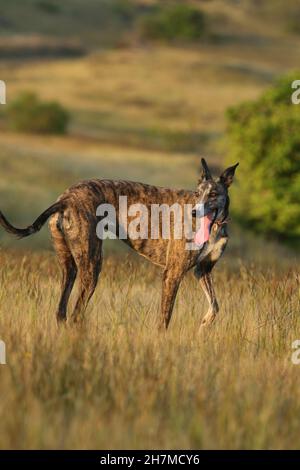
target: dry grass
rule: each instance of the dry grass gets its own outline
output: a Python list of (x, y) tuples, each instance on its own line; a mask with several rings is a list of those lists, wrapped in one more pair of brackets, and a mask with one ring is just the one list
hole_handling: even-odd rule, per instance
[(110, 51), (94, 54), (83, 59), (54, 61), (20, 65), (18, 67), (3, 65), (0, 73), (10, 86), (10, 97), (14, 96), (23, 89), (32, 89), (45, 98), (58, 100), (74, 112), (74, 118), (80, 123), (85, 118), (78, 113), (97, 113), (94, 117), (94, 125), (98, 123), (132, 127), (165, 127), (176, 130), (190, 130), (194, 127), (215, 131), (222, 124), (223, 112), (230, 105), (242, 100), (256, 97), (266, 84), (262, 73), (266, 70), (267, 82), (278, 69), (275, 63), (269, 64), (252, 59), (250, 50), (243, 59), (241, 53), (232, 57), (230, 51), (223, 51), (220, 47), (207, 47), (203, 50), (171, 49), (166, 48), (132, 49)]
[[(0, 308), (0, 337), (7, 345), (7, 366), (1, 366), (0, 448), (252, 448), (299, 448), (300, 368), (291, 363), (292, 343), (299, 336), (300, 320), (299, 257), (276, 245), (257, 239), (235, 227), (224, 259), (216, 269), (216, 288), (222, 308), (218, 320), (204, 335), (199, 335), (198, 327), (207, 307), (205, 297), (191, 274), (186, 278), (180, 290), (171, 327), (167, 335), (157, 333), (156, 325), (160, 298), (160, 271), (145, 262), (123, 254), (107, 257), (99, 286), (88, 310), (85, 328), (78, 330), (69, 327), (57, 329), (55, 319), (60, 280), (58, 267), (53, 254), (30, 250), (49, 246), (46, 232), (18, 244), (1, 233)], [(209, 163), (215, 167), (223, 165), (218, 139), (224, 132), (224, 110), (238, 102), (256, 97), (279, 75), (298, 66), (300, 58), (299, 37), (286, 34), (276, 12), (267, 18), (247, 0), (238, 5), (216, 0), (201, 3), (218, 37), (194, 48), (152, 47), (132, 43), (130, 48), (98, 51), (103, 36), (96, 11), (102, 6), (96, 2), (67, 2), (84, 13), (70, 16), (66, 7), (42, 21), (41, 11), (33, 0), (21, 9), (15, 0), (5, 6), (4, 19), (16, 34), (46, 34), (62, 40), (76, 36), (92, 47), (93, 53), (76, 60), (1, 61), (0, 78), (8, 83), (8, 104), (23, 90), (32, 90), (45, 99), (55, 99), (67, 107), (72, 113), (71, 135), (64, 137), (23, 136), (1, 131), (0, 174), (1, 210), (18, 226), (30, 224), (66, 188), (80, 179), (92, 177), (124, 178), (175, 187), (194, 188), (198, 177), (199, 155), (206, 151)], [(22, 246), (24, 252), (7, 250), (8, 246)]]
[(21, 255), (13, 252), (1, 253), (1, 308), (0, 325), (1, 337), (7, 344), (7, 366), (1, 366), (0, 435), (1, 448), (224, 448), (299, 448), (300, 369), (291, 363), (291, 342), (299, 336), (299, 277), (295, 268), (266, 270), (259, 267), (229, 269), (226, 262), (216, 269), (216, 285), (222, 307), (220, 315), (214, 326), (203, 335), (198, 335), (198, 327), (206, 306), (203, 294), (192, 275), (187, 277), (180, 291), (171, 327), (167, 335), (157, 333), (156, 326), (160, 295), (159, 271), (142, 261), (138, 264), (130, 258), (107, 258), (101, 280), (87, 315), (86, 328), (79, 330), (68, 327), (57, 330), (54, 316), (59, 290), (58, 270), (53, 256), (47, 253)]
[(261, 44), (208, 44), (198, 49), (185, 49), (165, 47), (133, 48), (96, 52), (80, 59), (24, 62), (3, 62), (0, 67), (0, 75), (8, 84), (8, 102), (12, 101), (21, 91), (28, 90), (36, 92), (44, 99), (57, 100), (69, 110), (72, 118), (70, 132), (77, 137), (91, 137), (99, 142), (118, 144), (145, 149), (176, 151), (194, 151), (219, 154), (218, 141), (224, 131), (225, 123), (224, 113), (227, 108), (245, 100), (255, 99), (278, 76), (298, 66), (300, 57), (299, 39), (277, 38), (265, 39)]

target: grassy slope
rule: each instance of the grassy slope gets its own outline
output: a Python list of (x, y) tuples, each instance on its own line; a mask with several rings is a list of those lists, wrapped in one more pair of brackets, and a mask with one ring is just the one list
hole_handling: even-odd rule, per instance
[[(0, 63), (0, 76), (9, 83), (8, 97), (10, 101), (23, 89), (34, 90), (46, 98), (58, 99), (72, 111), (72, 132), (99, 138), (103, 141), (118, 142), (125, 145), (144, 146), (155, 149), (171, 150), (216, 151), (215, 142), (224, 129), (224, 112), (227, 107), (242, 100), (254, 98), (279, 75), (298, 66), (300, 58), (300, 38), (287, 33), (275, 14), (278, 8), (264, 16), (267, 2), (254, 8), (249, 1), (241, 2), (238, 7), (232, 2), (215, 0), (198, 4), (206, 13), (212, 38), (191, 49), (145, 46), (136, 40), (134, 30), (131, 30), (131, 48), (98, 52), (103, 43), (100, 39), (88, 48), (93, 54), (83, 59), (27, 63)], [(89, 1), (67, 1), (58, 13), (49, 15), (37, 2), (30, 0), (24, 19), (17, 8), (26, 8), (24, 3), (14, 0), (1, 9), (12, 26), (0, 30), (6, 38), (13, 37), (16, 32), (27, 36), (41, 28), (42, 32), (56, 37), (62, 34), (68, 37), (70, 32), (85, 42), (87, 34), (102, 34), (101, 23), (113, 25), (117, 9), (110, 10), (110, 21), (107, 20), (103, 2)], [(136, 3), (154, 3), (141, 1)], [(47, 3), (57, 3), (53, 0)]]
[(118, 32), (126, 30), (129, 26), (127, 17), (123, 15), (126, 10), (122, 5), (122, 2), (107, 0), (65, 0), (61, 2), (57, 0), (26, 0), (26, 2), (19, 0), (11, 0), (9, 3), (4, 0), (0, 0), (0, 8), (2, 21), (0, 27), (0, 31), (2, 35), (22, 35), (26, 37), (33, 34), (51, 37), (52, 36), (63, 39), (76, 39), (86, 47), (96, 47), (100, 45), (113, 44), (120, 39)]
[(224, 110), (240, 101), (255, 98), (277, 76), (292, 68), (296, 68), (299, 62), (300, 47), (287, 60), (286, 55), (290, 49), (291, 43), (281, 44), (281, 52), (277, 50), (277, 43), (254, 49), (250, 46), (208, 46), (200, 50), (193, 50), (165, 48), (138, 48), (97, 53), (83, 59), (54, 61), (20, 65), (5, 64), (0, 67), (0, 73), (9, 85), (9, 99), (11, 100), (22, 90), (34, 90), (45, 98), (59, 100), (72, 111), (73, 123), (73, 132), (111, 140), (155, 147), (164, 144), (172, 150), (180, 149), (180, 135), (190, 136), (190, 148), (202, 149), (208, 139), (217, 138), (224, 129)]
[[(0, 26), (0, 32), (2, 36), (18, 34), (25, 35), (37, 34), (65, 38), (77, 38), (89, 48), (96, 48), (102, 45), (123, 43), (136, 37), (136, 21), (148, 9), (155, 5), (164, 5), (166, 0), (65, 0), (61, 2), (57, 0), (9, 0), (0, 0), (1, 21)], [(299, 0), (271, 0), (262, 0), (254, 2), (253, 0), (208, 0), (185, 0), (184, 4), (191, 4), (205, 13), (207, 20), (209, 33), (220, 40), (254, 39), (254, 35), (264, 37), (274, 33), (292, 31), (292, 20), (296, 21), (299, 16)]]
[[(288, 54), (289, 42), (282, 42), (279, 49), (277, 41), (255, 47), (247, 45), (207, 46), (201, 50), (164, 48), (117, 50), (96, 53), (83, 59), (16, 63), (1, 63), (0, 74), (8, 82), (8, 101), (12, 100), (22, 89), (33, 89), (46, 99), (57, 99), (72, 111), (71, 135), (64, 138), (31, 137), (0, 132), (1, 145), (0, 158), (3, 166), (0, 177), (1, 207), (17, 224), (27, 224), (59, 195), (66, 187), (80, 179), (98, 176), (133, 179), (169, 186), (194, 187), (197, 179), (199, 155), (206, 153), (210, 164), (216, 168), (223, 166), (222, 157), (224, 150), (219, 145), (224, 128), (224, 112), (227, 107), (242, 100), (254, 98), (280, 73), (296, 66), (299, 59), (300, 48), (293, 54)], [(32, 241), (24, 242), (24, 246), (48, 246), (46, 234)], [(180, 150), (183, 136), (188, 138), (186, 150)], [(5, 237), (5, 243), (12, 243)]]

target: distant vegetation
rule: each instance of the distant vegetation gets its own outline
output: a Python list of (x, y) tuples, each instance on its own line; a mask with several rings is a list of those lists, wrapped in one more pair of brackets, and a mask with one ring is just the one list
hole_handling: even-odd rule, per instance
[[(1, 40), (15, 35), (30, 36), (44, 36), (44, 41), (48, 38), (78, 40), (84, 50), (92, 50), (105, 47), (125, 47), (137, 41), (137, 28), (149, 40), (157, 39), (167, 41), (196, 42), (209, 31), (209, 37), (214, 40), (234, 42), (253, 40), (254, 35), (260, 36), (258, 25), (262, 26), (263, 35), (276, 31), (283, 33), (299, 33), (299, 0), (261, 0), (257, 1), (243, 0), (236, 1), (220, 0), (199, 1), (191, 0), (66, 0), (27, 0), (23, 3), (19, 0), (0, 0), (0, 24)], [(252, 30), (255, 23), (255, 32)]]
[(48, 14), (53, 14), (53, 15), (57, 14), (61, 12), (61, 8), (59, 4), (50, 0), (38, 0), (36, 4), (37, 8)]
[(17, 131), (32, 133), (51, 134), (62, 134), (66, 133), (69, 120), (69, 113), (58, 103), (53, 101), (51, 102), (44, 102), (39, 99), (36, 94), (29, 92), (22, 92), (11, 104), (8, 108), (7, 114), (10, 127)]
[(230, 109), (227, 115), (228, 119), (228, 129), (230, 162), (240, 161), (241, 165), (239, 169), (239, 186), (235, 191), (233, 198), (237, 200), (236, 210), (241, 220), (251, 226), (255, 231), (284, 240), (293, 241), (300, 235), (300, 125), (300, 107), (292, 104), (291, 99), (292, 90), (291, 85), (292, 81), (300, 77), (300, 73), (294, 76), (288, 76), (281, 80), (257, 100), (253, 102), (247, 102)]
[(206, 27), (204, 15), (200, 10), (193, 7), (193, 6), (181, 4), (168, 4), (154, 9), (152, 12), (142, 17), (140, 23), (142, 36), (147, 39), (170, 41), (174, 41), (178, 40), (187, 42), (194, 41), (202, 37), (205, 31)]

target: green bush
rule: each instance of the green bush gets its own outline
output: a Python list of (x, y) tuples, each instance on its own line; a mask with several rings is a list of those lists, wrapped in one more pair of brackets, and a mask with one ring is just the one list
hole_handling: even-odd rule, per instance
[(34, 93), (28, 92), (22, 92), (9, 106), (7, 112), (10, 127), (16, 131), (32, 133), (55, 134), (62, 134), (66, 133), (67, 128), (69, 121), (69, 114), (58, 102), (42, 102)]
[(57, 14), (61, 12), (61, 7), (59, 4), (55, 3), (53, 3), (53, 0), (39, 0), (36, 5), (39, 9), (48, 14), (53, 14), (53, 15)]
[(291, 101), (292, 92), (291, 83), (296, 79), (300, 79), (300, 73), (283, 78), (279, 81), (256, 101), (244, 103), (227, 111), (228, 131), (228, 143), (229, 147), (228, 162), (240, 161), (238, 176), (239, 185), (232, 188), (233, 208), (240, 220), (257, 232), (286, 241), (296, 241), (300, 234), (300, 105), (293, 105)]
[(202, 37), (205, 31), (205, 23), (204, 14), (193, 6), (176, 4), (177, 5), (167, 5), (154, 10), (143, 17), (141, 21), (141, 32), (143, 37), (147, 39), (171, 41), (178, 40), (187, 42), (194, 41)]
[(110, 6), (112, 15), (115, 15), (116, 19), (118, 19), (126, 23), (131, 23), (133, 20), (135, 16), (137, 7), (134, 4), (131, 0), (116, 0), (112, 1), (110, 0), (108, 4)]

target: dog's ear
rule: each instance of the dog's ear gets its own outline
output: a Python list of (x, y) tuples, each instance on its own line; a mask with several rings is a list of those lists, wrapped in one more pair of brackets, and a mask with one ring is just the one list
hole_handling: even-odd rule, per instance
[(212, 176), (209, 169), (207, 164), (204, 158), (201, 158), (201, 175), (199, 179), (199, 183), (204, 182), (202, 181), (212, 180)]
[(236, 164), (226, 169), (221, 175), (219, 179), (219, 181), (227, 187), (227, 188), (232, 184), (235, 171), (239, 163)]

